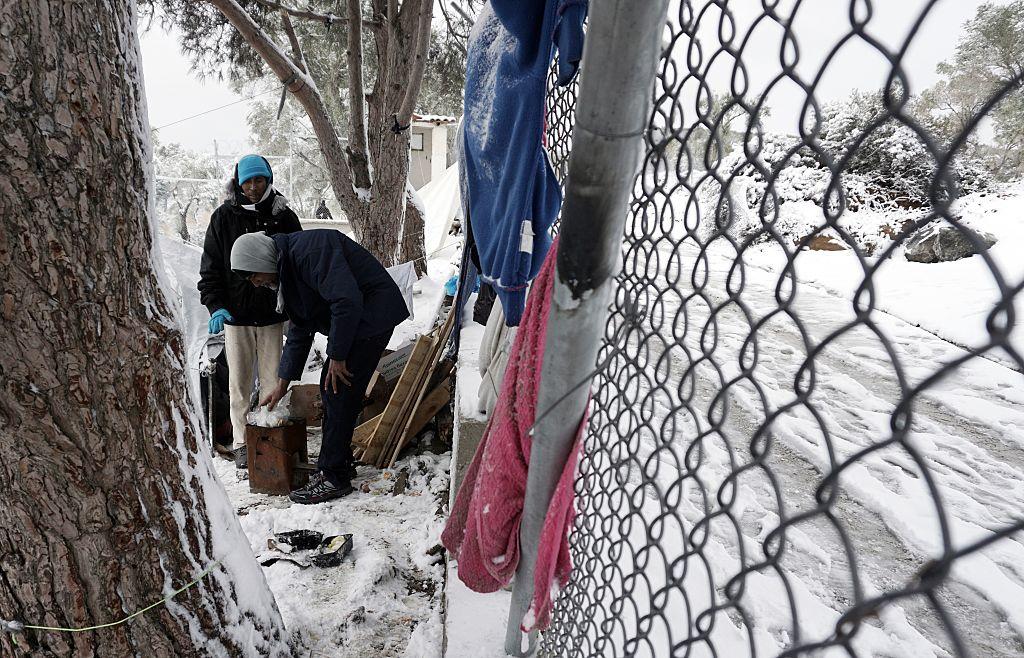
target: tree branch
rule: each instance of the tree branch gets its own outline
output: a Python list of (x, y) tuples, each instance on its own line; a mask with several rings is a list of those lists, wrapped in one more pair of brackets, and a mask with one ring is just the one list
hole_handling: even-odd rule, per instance
[[(223, 14), (252, 48), (256, 51), (278, 78), (287, 83), (290, 90), (306, 111), (318, 140), (320, 148), (331, 174), (331, 182), (339, 202), (351, 202), (356, 197), (352, 187), (351, 172), (345, 157), (345, 151), (317, 87), (310, 77), (296, 66), (268, 35), (259, 27), (248, 13), (234, 0), (206, 0)], [(363, 228), (354, 224), (354, 228), (358, 231)]]
[[(343, 23), (348, 22), (348, 18), (330, 13), (322, 13), (297, 9), (285, 6), (283, 3), (272, 0), (255, 0), (260, 4), (268, 8), (286, 12), (292, 17), (324, 23), (327, 27), (335, 23)], [(370, 27), (379, 26), (381, 23), (379, 19), (363, 19), (363, 24)]]
[(385, 93), (386, 82), (390, 69), (388, 65), (389, 55), (394, 45), (395, 27), (388, 19), (388, 0), (371, 0), (371, 8), (375, 16), (381, 18), (381, 25), (373, 30), (377, 64), (376, 69), (376, 77), (373, 88), (370, 94), (371, 98), (379, 97)]
[(308, 73), (301, 47), (288, 13), (282, 9), (281, 11), (282, 23), (289, 40), (293, 54), (292, 59), (295, 65), (304, 73)]
[[(461, 33), (457, 28), (452, 18), (449, 13), (443, 0), (439, 4), (442, 14), (446, 24), (449, 37), (456, 46), (461, 52), (464, 57), (468, 55), (467, 49), (464, 43), (468, 41), (468, 34)], [(463, 17), (466, 14), (462, 13)]]
[(403, 130), (411, 124), (411, 119), (415, 104), (418, 98), (425, 70), (431, 34), (433, 0), (419, 0), (419, 13), (414, 58), (405, 91), (405, 95), (395, 115), (395, 131)]
[[(351, 28), (348, 31), (346, 57), (348, 72), (350, 139), (346, 150), (348, 157), (348, 164), (353, 173), (355, 187), (363, 189), (371, 189), (372, 179), (370, 174), (363, 78), (362, 51), (362, 38), (361, 29)], [(361, 20), (361, 0), (347, 0), (347, 18), (351, 26), (359, 25)]]

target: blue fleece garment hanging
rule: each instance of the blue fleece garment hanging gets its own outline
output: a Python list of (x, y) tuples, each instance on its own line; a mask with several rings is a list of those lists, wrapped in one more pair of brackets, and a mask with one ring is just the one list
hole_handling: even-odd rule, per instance
[(587, 9), (586, 0), (491, 0), (483, 8), (470, 35), (460, 153), (462, 202), (477, 244), (483, 279), (495, 289), (509, 326), (518, 326), (524, 307), (528, 282), (537, 275), (552, 242), (548, 231), (558, 215), (562, 199), (561, 191), (542, 146), (547, 74), (557, 48), (559, 55), (558, 84), (567, 85), (575, 74), (582, 55), (584, 22)]

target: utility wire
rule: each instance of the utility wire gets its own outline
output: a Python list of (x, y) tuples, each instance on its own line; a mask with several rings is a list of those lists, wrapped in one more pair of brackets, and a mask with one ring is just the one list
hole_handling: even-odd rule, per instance
[(183, 118), (175, 121), (152, 129), (154, 131), (156, 131), (194, 119), (231, 106), (239, 104), (271, 93), (275, 93), (286, 86), (282, 85), (267, 90), (238, 100), (218, 107), (212, 108), (194, 115)]

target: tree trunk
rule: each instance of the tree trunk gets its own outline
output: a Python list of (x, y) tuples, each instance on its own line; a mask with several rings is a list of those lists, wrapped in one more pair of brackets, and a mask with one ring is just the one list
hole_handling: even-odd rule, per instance
[(187, 397), (181, 336), (154, 271), (149, 205), (151, 180), (133, 0), (111, 0), (101, 3), (60, 0), (14, 0), (0, 6), (0, 254), (0, 618), (34, 625), (79, 628), (118, 621), (171, 593), (220, 561), (198, 584), (123, 625), (76, 634), (25, 629), (24, 633), (0, 634), (0, 656), (291, 656), (279, 613), (223, 490), (214, 478), (206, 448), (199, 452), (196, 416)]
[(419, 258), (423, 264), (423, 219), (419, 212), (408, 213), (406, 189), (409, 165), (409, 130), (394, 131), (396, 116), (415, 77), (422, 77), (422, 71), (413, 65), (418, 51), (418, 36), (423, 5), (431, 0), (405, 0), (400, 9), (382, 0), (374, 0), (374, 12), (389, 16), (386, 29), (374, 30), (377, 77), (373, 90), (367, 97), (368, 125), (370, 155), (374, 165), (374, 182), (371, 202), (360, 207), (343, 206), (347, 213), (357, 213), (361, 218), (361, 230), (357, 235), (363, 245), (388, 265)]
[(428, 254), (425, 253), (425, 218), (413, 200), (412, 194), (407, 194), (404, 227), (402, 241), (402, 250), (399, 261), (404, 262), (413, 262), (418, 276), (427, 275), (427, 260)]
[(184, 242), (188, 243), (190, 239), (188, 228), (188, 215), (193, 202), (198, 203), (199, 199), (195, 197), (188, 198), (188, 200), (184, 208), (179, 211), (179, 221), (177, 229), (179, 236)]

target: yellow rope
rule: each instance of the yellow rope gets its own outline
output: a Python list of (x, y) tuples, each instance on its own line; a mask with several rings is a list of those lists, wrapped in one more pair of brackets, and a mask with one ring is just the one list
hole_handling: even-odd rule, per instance
[(219, 560), (212, 563), (191, 582), (170, 594), (161, 600), (118, 621), (99, 625), (81, 628), (75, 628), (53, 627), (22, 624), (18, 622), (3, 622), (0, 628), (4, 628), (9, 632), (15, 632), (21, 629), (30, 629), (42, 631), (77, 633), (86, 632), (114, 627), (125, 623), (139, 616), (152, 609), (165, 604), (179, 594), (196, 585), (220, 563)]

